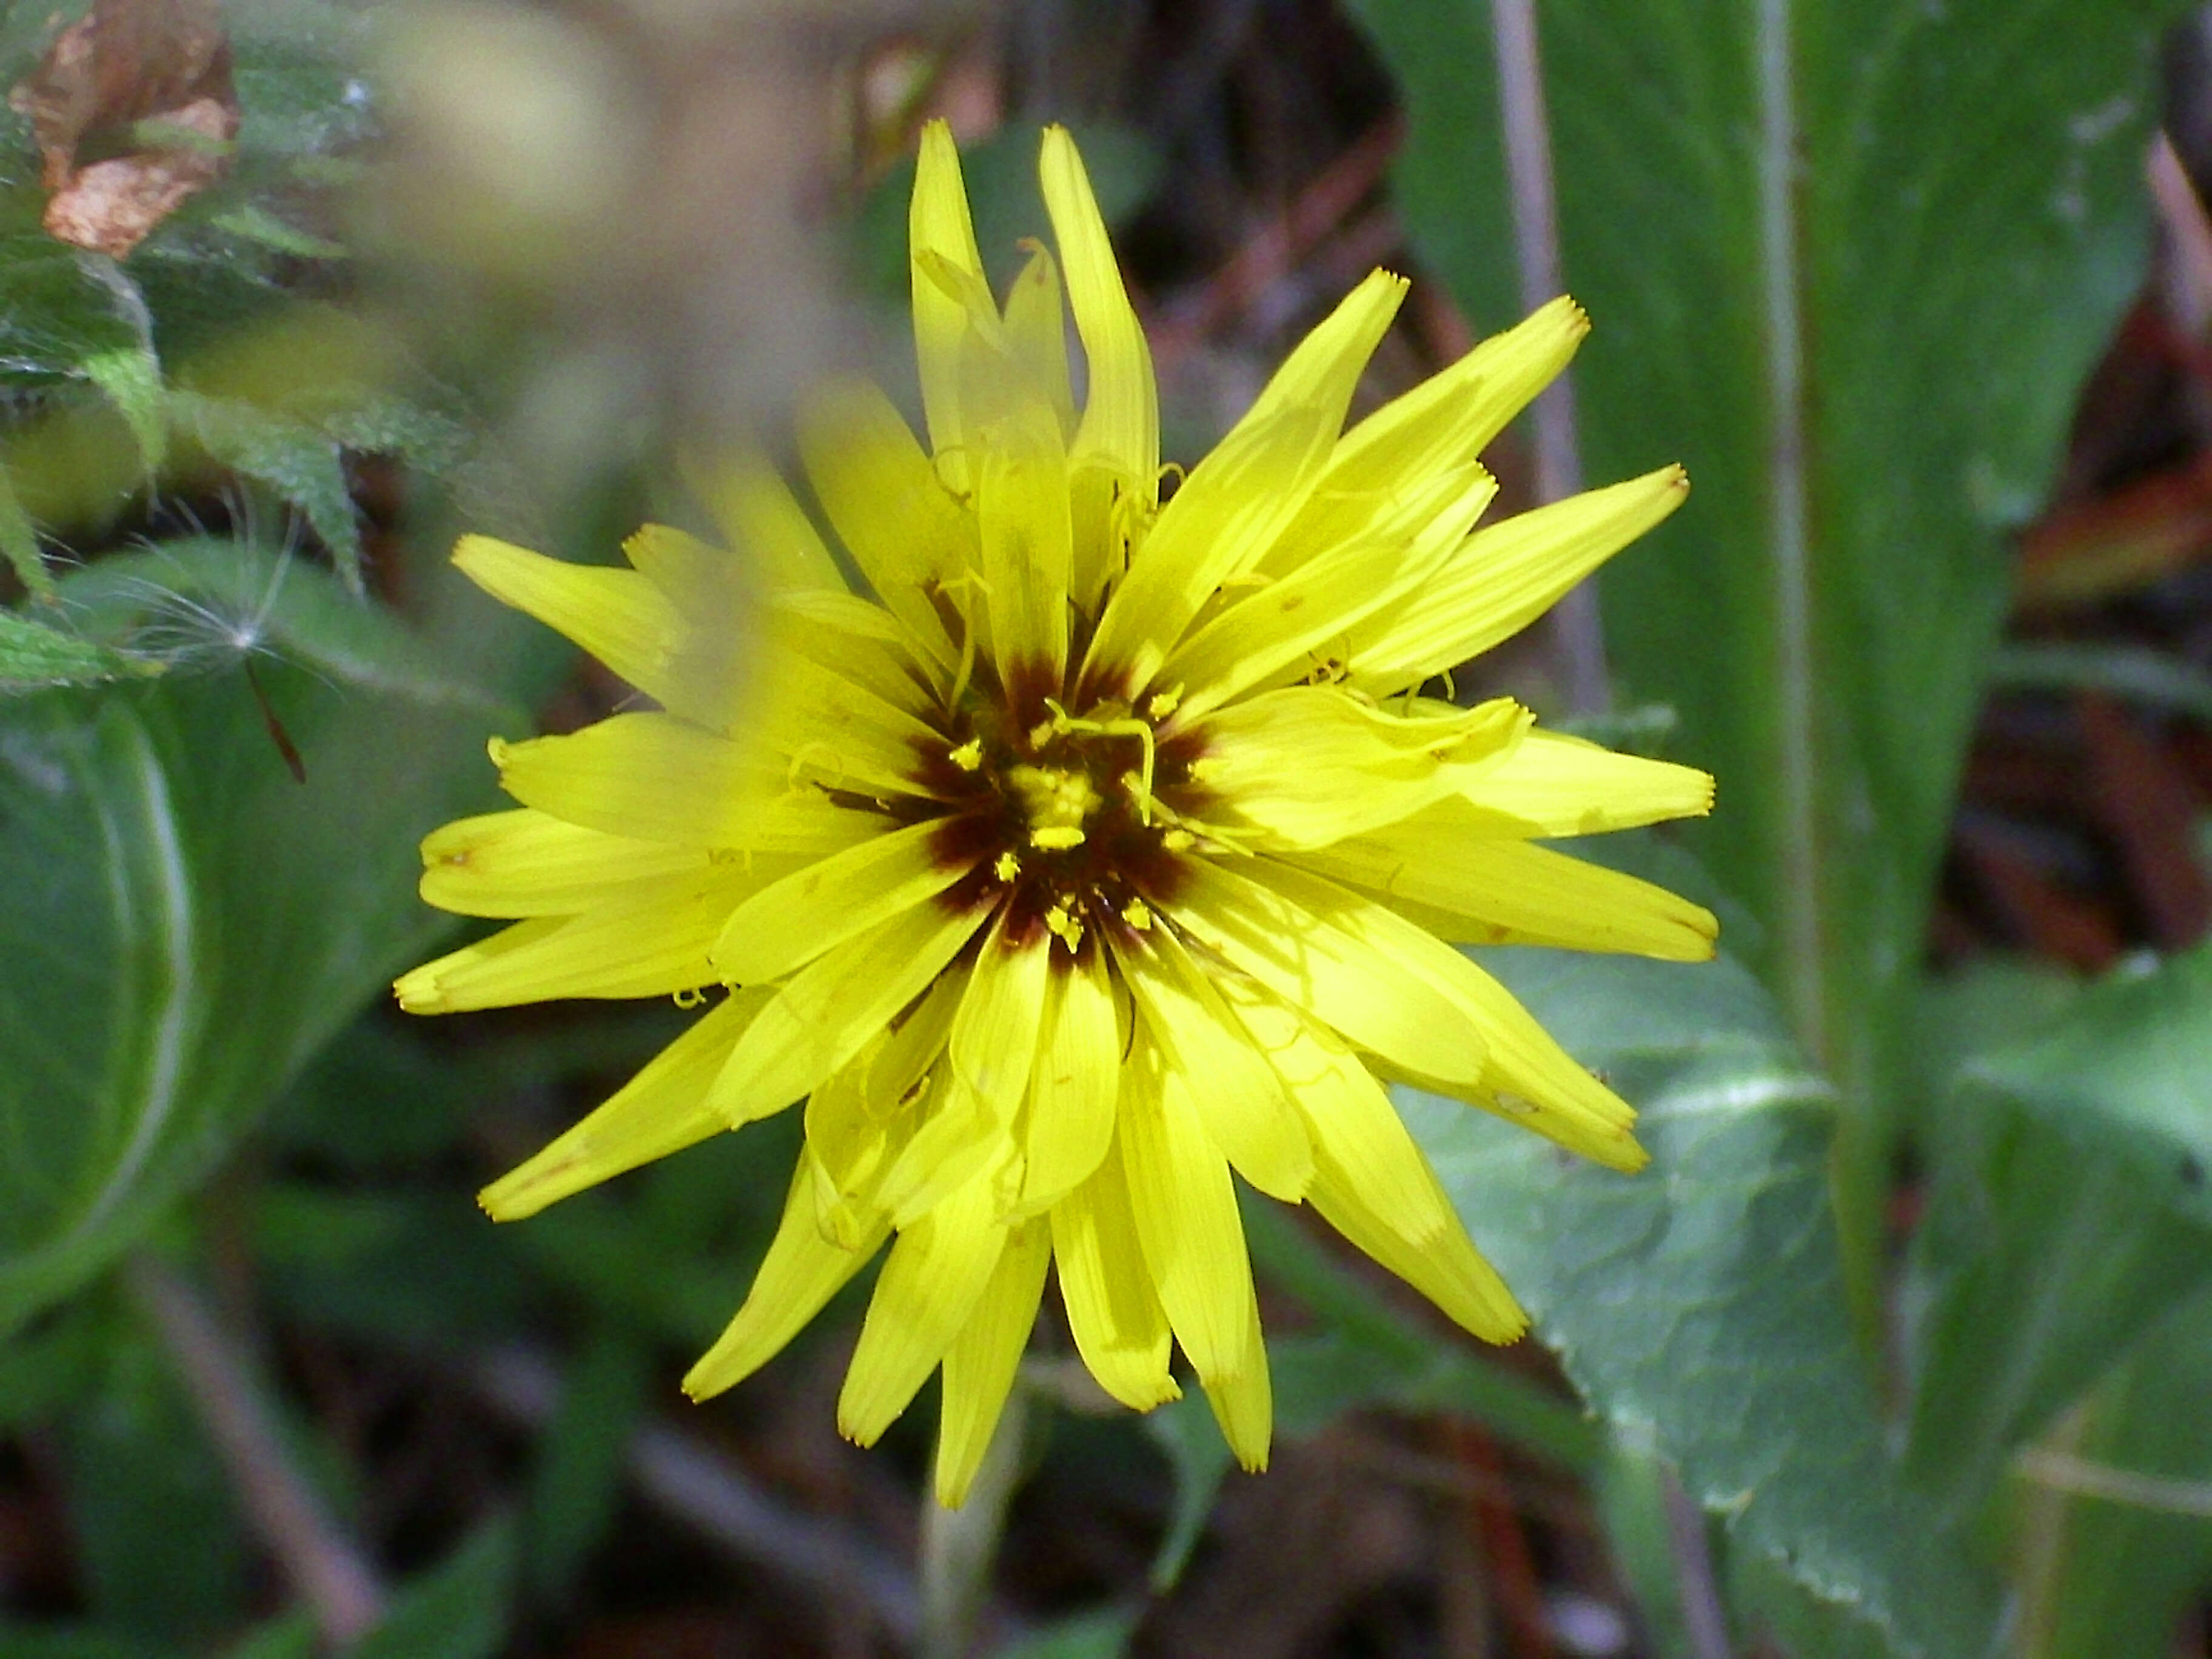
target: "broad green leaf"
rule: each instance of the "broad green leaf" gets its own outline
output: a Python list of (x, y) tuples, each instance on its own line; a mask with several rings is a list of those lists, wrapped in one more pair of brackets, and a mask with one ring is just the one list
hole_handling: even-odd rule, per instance
[(2021, 1651), (2026, 1659), (2167, 1659), (2185, 1616), (2212, 1584), (2212, 1417), (2203, 1407), (2212, 1394), (2212, 1297), (2200, 1293), (2154, 1330), (2097, 1389), (2067, 1454), (2073, 1466), (2054, 1473), (2101, 1481), (2102, 1493), (2074, 1495), (2036, 1483), (2039, 1465), (2030, 1463), (2020, 1487), (2020, 1549), (2029, 1581)]
[[(415, 896), (416, 842), (439, 821), (489, 801), (492, 787), (481, 746), (494, 722), (451, 675), (421, 682), (405, 653), (381, 654), (367, 637), (313, 633), (296, 666), (285, 650), (264, 659), (253, 684), (228, 671), (100, 693), (50, 691), (0, 704), (0, 861), (18, 875), (0, 890), (0, 1332), (94, 1273), (221, 1156), (232, 1139), (395, 970), (427, 951), (445, 924)], [(482, 672), (500, 674), (515, 633), (504, 618), (472, 611)], [(298, 561), (283, 579), (306, 617), (317, 612), (304, 593), (331, 578)], [(276, 735), (281, 730), (304, 763), (306, 783), (295, 782)]]
[(1844, 1310), (1840, 1251), (1826, 1197), (1832, 1092), (1802, 1064), (1771, 1003), (1732, 962), (1687, 966), (1515, 950), (1483, 957), (1582, 1062), (1597, 1067), (1642, 1113), (1638, 1133), (1653, 1157), (1649, 1169), (1626, 1176), (1582, 1163), (1508, 1122), (1434, 1096), (1405, 1095), (1406, 1115), (1476, 1239), (1522, 1298), (1593, 1411), (1615, 1431), (1675, 1465), (1687, 1492), (1724, 1520), (1730, 1550), (1759, 1556), (1905, 1653), (1942, 1658), (1978, 1651), (1991, 1614), (1981, 1587), (1928, 1506), (1901, 1489)]
[[(1694, 482), (1684, 511), (1607, 572), (1603, 597), (1623, 695), (1668, 702), (1683, 716), (1682, 754), (1719, 775), (1719, 807), (1696, 843), (1770, 926), (1757, 965), (1780, 990), (1798, 1036), (1843, 1086), (1846, 1212), (1856, 1272), (1869, 1275), (1892, 1081), (1964, 745), (2007, 593), (2006, 538), (2040, 503), (2080, 382), (2138, 283), (2146, 238), (2140, 178), (2160, 26), (2185, 9), (2166, 0), (2083, 6), (2069, 0), (1876, 0), (1846, 7), (1771, 0), (1622, 9), (1551, 0), (1539, 5), (1566, 282), (1596, 324), (1574, 370), (1589, 476), (1603, 483), (1679, 458)], [(1408, 0), (1353, 0), (1405, 90), (1411, 122), (1397, 185), (1415, 246), (1486, 331), (1516, 311), (1486, 9)]]
[(2042, 1032), (1968, 1062), (1946, 1121), (1914, 1256), (1921, 1304), (1910, 1445), (1912, 1467), (1947, 1502), (1964, 1510), (1983, 1502), (2010, 1452), (2083, 1391), (2157, 1321), (2212, 1279), (2212, 1121), (2202, 1106), (2202, 1081), (2212, 1067), (2212, 949), (2201, 949), (2149, 973), (2123, 974), (2082, 994)]

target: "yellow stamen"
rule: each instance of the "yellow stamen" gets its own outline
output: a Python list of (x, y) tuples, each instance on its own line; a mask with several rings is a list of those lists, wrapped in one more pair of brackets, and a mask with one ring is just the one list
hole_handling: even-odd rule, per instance
[(1066, 850), (1081, 845), (1086, 837), (1081, 827), (1072, 825), (1048, 825), (1033, 830), (1030, 838), (1032, 846), (1043, 850)]
[(1152, 821), (1152, 792), (1156, 753), (1152, 728), (1147, 721), (1133, 718), (1099, 720), (1073, 717), (1057, 702), (1047, 698), (1045, 704), (1053, 715), (1053, 729), (1060, 734), (1091, 734), (1102, 736), (1134, 738), (1140, 744), (1142, 753), (1141, 771), (1135, 793), (1141, 823), (1149, 827)]
[(1079, 947), (1084, 931), (1083, 924), (1070, 913), (1064, 904), (1056, 902), (1046, 912), (1043, 921), (1048, 931), (1061, 941), (1070, 953), (1073, 954)]
[(1139, 932), (1149, 931), (1153, 922), (1152, 913), (1141, 899), (1133, 899), (1124, 908), (1122, 913), (1123, 920), (1134, 930)]
[(1000, 853), (994, 865), (994, 873), (1000, 881), (1010, 883), (1016, 879), (1020, 871), (1019, 860), (1012, 851)]
[(971, 738), (968, 742), (948, 752), (948, 758), (954, 766), (965, 772), (975, 772), (981, 765), (982, 748), (980, 738)]

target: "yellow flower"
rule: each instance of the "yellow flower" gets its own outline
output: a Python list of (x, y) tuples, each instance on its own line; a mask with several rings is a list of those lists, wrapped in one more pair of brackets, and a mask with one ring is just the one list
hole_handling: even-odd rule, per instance
[[(738, 469), (714, 504), (748, 563), (659, 526), (629, 541), (629, 569), (576, 568), (477, 537), (455, 559), (486, 590), (565, 633), (661, 706), (491, 751), (519, 810), (448, 824), (423, 845), (429, 902), (516, 925), (401, 978), (402, 1006), (428, 1013), (569, 996), (720, 995), (708, 1012), (610, 1101), (483, 1194), (506, 1219), (805, 1098), (805, 1141), (781, 1224), (743, 1309), (684, 1382), (695, 1397), (732, 1386), (778, 1351), (886, 1243), (889, 1249), (838, 1405), (842, 1431), (872, 1443), (943, 1366), (938, 1493), (957, 1503), (980, 1462), (1054, 1268), (1075, 1347), (1103, 1389), (1138, 1410), (1178, 1396), (1170, 1348), (1179, 1344), (1240, 1460), (1262, 1466), (1272, 1431), (1268, 1374), (1231, 1171), (1277, 1200), (1304, 1202), (1480, 1338), (1512, 1340), (1525, 1316), (1473, 1246), (1382, 1081), (1403, 1079), (1501, 1114), (1613, 1169), (1640, 1165), (1631, 1112), (1453, 943), (1525, 942), (1692, 960), (1711, 955), (1714, 919), (1668, 892), (1537, 844), (1708, 811), (1707, 775), (1541, 732), (1510, 699), (1464, 708), (1420, 696), (1423, 684), (1518, 629), (1682, 497), (1675, 467), (1476, 530), (1494, 487), (1477, 453), (1567, 361), (1588, 325), (1563, 299), (1344, 433), (1346, 404), (1406, 286), (1378, 270), (1298, 346), (1237, 425), (1163, 502), (1153, 370), (1079, 159), (1064, 131), (1046, 132), (1040, 170), (1060, 258), (1035, 244), (1002, 308), (985, 283), (951, 138), (941, 124), (926, 132), (911, 215), (914, 320), (929, 451), (872, 386), (833, 386), (802, 416), (800, 450), (822, 513), (873, 597), (856, 596), (805, 513), (765, 466)], [(1064, 293), (1089, 371), (1079, 408), (1065, 344)], [(740, 638), (737, 587), (763, 589), (765, 621)]]

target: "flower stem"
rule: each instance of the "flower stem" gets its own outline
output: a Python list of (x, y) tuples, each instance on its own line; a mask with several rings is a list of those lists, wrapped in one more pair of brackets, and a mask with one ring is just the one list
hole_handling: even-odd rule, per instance
[(921, 1551), (922, 1612), (921, 1659), (960, 1659), (976, 1651), (977, 1626), (989, 1593), (992, 1575), (1009, 1504), (1020, 1480), (1029, 1409), (1027, 1385), (1018, 1377), (963, 1506), (950, 1510), (931, 1499), (923, 1516)]

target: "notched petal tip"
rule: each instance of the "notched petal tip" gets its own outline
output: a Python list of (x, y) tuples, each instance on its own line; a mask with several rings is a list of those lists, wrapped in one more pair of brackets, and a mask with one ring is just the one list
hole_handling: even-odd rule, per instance
[(451, 1011), (450, 1001), (439, 982), (434, 970), (439, 963), (434, 963), (416, 969), (395, 980), (392, 988), (399, 1006), (404, 1012), (416, 1014), (433, 1014)]

